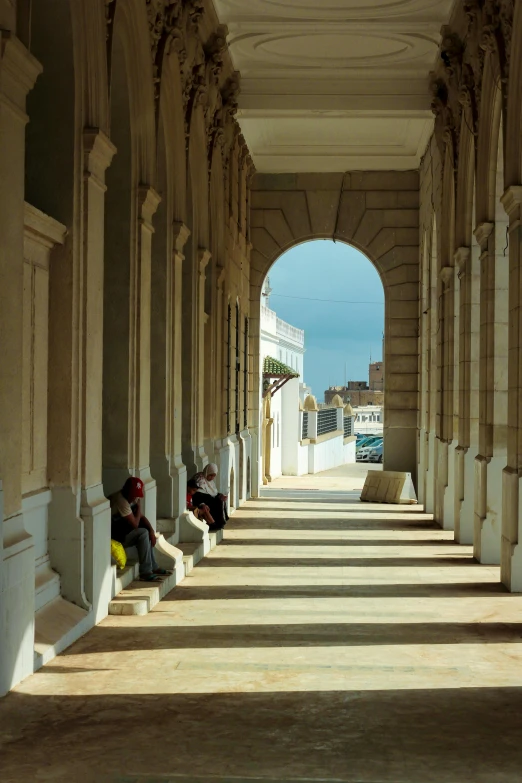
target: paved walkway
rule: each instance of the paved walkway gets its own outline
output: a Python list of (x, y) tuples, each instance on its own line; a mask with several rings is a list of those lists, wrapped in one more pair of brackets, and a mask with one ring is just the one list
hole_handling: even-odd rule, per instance
[(357, 504), (356, 493), (328, 487), (329, 477), (297, 482), (294, 491), (275, 486), (262, 499), (248, 503), (232, 520), (223, 543), (147, 617), (111, 617), (0, 702), (0, 780), (4, 783), (138, 781), (209, 782), (325, 780), (379, 783), (519, 783), (522, 778), (522, 597), (505, 594), (498, 584), (498, 569), (474, 564), (469, 548), (457, 546), (414, 507), (402, 509)]

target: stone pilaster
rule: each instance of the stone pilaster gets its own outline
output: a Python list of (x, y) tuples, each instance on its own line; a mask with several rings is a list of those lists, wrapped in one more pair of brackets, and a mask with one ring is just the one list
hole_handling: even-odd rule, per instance
[(479, 448), (475, 463), (475, 510), (474, 555), (480, 562), (495, 564), (500, 562), (501, 506), (503, 457), (498, 454), (498, 435), (495, 431), (495, 410), (497, 402), (496, 384), (500, 379), (495, 379), (495, 367), (497, 340), (496, 332), (499, 327), (496, 316), (497, 310), (495, 239), (495, 223), (485, 222), (476, 227), (475, 235), (481, 251), (480, 320), (479, 418)]
[[(79, 291), (79, 311), (84, 315), (79, 330), (80, 355), (78, 384), (81, 389), (78, 421), (79, 431), (79, 481), (81, 489), (81, 517), (84, 526), (85, 544), (85, 594), (93, 608), (96, 623), (106, 615), (112, 589), (110, 565), (110, 509), (104, 494), (101, 475), (102, 451), (103, 320), (104, 228), (105, 173), (117, 150), (104, 133), (96, 129), (85, 129), (83, 139), (84, 158), (82, 231), (83, 239), (83, 265), (84, 273)], [(57, 517), (55, 526), (56, 534), (62, 528), (59, 538), (63, 540), (64, 531)], [(62, 547), (55, 541), (55, 555)], [(81, 552), (76, 552), (77, 561), (81, 564)], [(78, 573), (74, 579), (79, 585)], [(67, 549), (74, 545), (72, 539)]]
[(190, 233), (188, 227), (182, 223), (175, 223), (173, 227), (174, 239), (174, 251), (170, 293), (170, 309), (168, 320), (171, 338), (169, 356), (170, 378), (169, 386), (171, 398), (167, 408), (167, 413), (169, 417), (169, 438), (170, 472), (173, 484), (173, 513), (177, 511), (178, 516), (184, 511), (186, 504), (186, 486), (187, 472), (182, 457), (182, 299), (182, 284), (183, 266), (185, 259), (183, 252)]
[(150, 332), (151, 306), (151, 249), (153, 229), (152, 219), (160, 202), (160, 197), (150, 186), (141, 186), (138, 191), (138, 226), (136, 255), (131, 262), (131, 277), (130, 366), (129, 423), (129, 466), (131, 473), (140, 477), (144, 483), (145, 496), (143, 505), (145, 514), (154, 526), (156, 518), (156, 484), (151, 476), (150, 467)]
[(453, 437), (453, 382), (454, 376), (453, 359), (454, 355), (453, 344), (454, 279), (455, 271), (453, 266), (445, 266), (439, 272), (439, 315), (438, 372), (440, 383), (437, 442), (436, 446), (437, 460), (437, 477), (435, 501), (435, 514), (437, 521), (445, 529), (454, 530), (455, 456)]
[[(460, 281), (459, 312), (459, 377), (458, 392), (459, 396), (458, 417), (458, 445), (455, 452), (455, 470), (456, 476), (455, 499), (455, 540), (463, 544), (472, 544), (474, 532), (474, 461), (478, 444), (474, 443), (472, 449), (470, 420), (471, 414), (472, 328), (472, 300), (473, 276), (471, 253), (471, 247), (460, 247), (455, 254), (455, 268)], [(478, 399), (474, 400), (478, 406)]]
[(205, 404), (212, 404), (205, 393), (205, 385), (203, 381), (205, 377), (205, 294), (206, 270), (211, 258), (211, 252), (201, 247), (198, 251), (198, 258), (196, 303), (197, 317), (196, 348), (194, 367), (196, 374), (194, 381), (194, 410), (196, 415), (195, 430), (194, 452), (198, 469), (202, 469), (208, 460), (204, 445), (205, 435), (204, 427), (205, 415)]
[(17, 38), (5, 31), (0, 31), (0, 193), (0, 332), (0, 360), (2, 368), (2, 381), (0, 388), (0, 478), (3, 483), (3, 515), (0, 507), (0, 569), (0, 696), (33, 671), (34, 617), (34, 554), (33, 539), (25, 530), (22, 513), (22, 353), (23, 322), (24, 168), (25, 148), (26, 98), (41, 70), (41, 66)]
[(522, 273), (520, 268), (522, 257), (521, 249), (522, 241), (522, 186), (511, 186), (505, 193), (501, 200), (509, 219), (509, 335), (508, 358), (508, 409), (507, 464), (503, 472), (502, 535), (501, 548), (501, 581), (510, 591), (522, 592), (522, 551), (520, 547), (520, 537), (522, 517), (520, 482), (522, 474), (522, 364), (520, 356), (522, 345)]

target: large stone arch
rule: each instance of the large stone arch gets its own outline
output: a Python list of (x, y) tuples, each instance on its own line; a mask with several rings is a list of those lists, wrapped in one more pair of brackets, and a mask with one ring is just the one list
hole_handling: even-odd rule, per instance
[(477, 189), (476, 216), (478, 225), (485, 222), (494, 222), (496, 209), (495, 201), (496, 187), (497, 155), (502, 118), (502, 109), (501, 70), (497, 52), (489, 50), (486, 54), (483, 76), (477, 152), (477, 180), (481, 183), (481, 187)]
[(385, 465), (386, 469), (408, 471), (416, 478), (417, 421), (418, 412), (419, 252), (419, 174), (413, 171), (400, 172), (356, 172), (347, 174), (257, 175), (253, 180), (252, 199), (251, 310), (252, 336), (258, 337), (261, 288), (270, 267), (289, 248), (306, 241), (318, 239), (334, 239), (350, 244), (365, 254), (379, 272), (385, 293), (385, 384), (386, 391), (384, 428), (385, 438)]
[(515, 3), (512, 32), (511, 51), (507, 103), (505, 166), (505, 181), (507, 186), (518, 185), (522, 182), (522, 58), (518, 55), (522, 50), (522, 7), (521, 3)]
[[(135, 179), (138, 184), (154, 185), (156, 170), (156, 132), (153, 69), (150, 47), (149, 28), (146, 7), (140, 0), (117, 0), (112, 25), (111, 44), (115, 35), (119, 33), (124, 48), (129, 94), (130, 112), (133, 141), (133, 161), (135, 168)], [(111, 78), (108, 85), (112, 89)]]
[[(186, 145), (184, 119), (183, 91), (181, 75), (178, 57), (175, 53), (164, 53), (159, 100), (159, 117), (163, 125), (165, 149), (168, 169), (167, 173), (168, 187), (169, 212), (172, 221), (179, 223), (186, 223), (187, 219), (186, 208), (186, 189), (187, 185), (186, 158)], [(158, 135), (160, 132), (160, 122), (158, 122)]]

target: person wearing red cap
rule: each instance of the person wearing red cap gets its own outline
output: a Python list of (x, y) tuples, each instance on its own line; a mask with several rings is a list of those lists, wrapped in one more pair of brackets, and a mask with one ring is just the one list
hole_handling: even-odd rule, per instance
[(160, 576), (172, 573), (158, 567), (154, 555), (154, 547), (156, 543), (156, 534), (150, 523), (142, 513), (140, 506), (141, 500), (144, 496), (143, 483), (141, 479), (134, 477), (129, 477), (120, 491), (115, 493), (109, 497), (111, 508), (111, 538), (121, 543), (125, 548), (136, 547), (139, 561), (140, 579), (147, 581), (158, 581)]

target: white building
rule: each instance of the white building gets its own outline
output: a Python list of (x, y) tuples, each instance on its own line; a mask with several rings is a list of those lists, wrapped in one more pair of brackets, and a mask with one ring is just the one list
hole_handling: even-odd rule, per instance
[[(295, 449), (285, 448), (284, 441), (294, 445), (301, 436), (299, 430), (299, 400), (303, 401), (310, 389), (303, 384), (305, 341), (305, 332), (278, 318), (275, 312), (268, 307), (271, 289), (267, 278), (263, 293), (263, 303), (261, 307), (260, 372), (262, 373), (264, 360), (268, 357), (278, 360), (291, 369), (299, 376), (288, 381), (278, 393), (274, 394), (271, 403), (271, 415), (273, 422), (271, 429), (271, 463), (270, 474), (273, 479), (285, 473), (295, 474), (295, 467), (290, 463), (294, 461), (290, 455)], [(283, 433), (283, 413), (285, 420)]]
[(357, 434), (377, 434), (382, 435), (383, 431), (383, 410), (382, 406), (376, 405), (367, 405), (353, 408), (355, 415), (356, 413), (355, 428)]
[(355, 438), (353, 428), (353, 411), (347, 413), (341, 399), (337, 398), (339, 405), (326, 406), (320, 411), (310, 389), (303, 381), (304, 370), (305, 332), (281, 320), (268, 306), (270, 290), (268, 278), (263, 291), (264, 300), (261, 309), (260, 370), (267, 385), (275, 384), (269, 400), (262, 400), (263, 419), (261, 423), (262, 483), (266, 483), (282, 475), (302, 475), (319, 472), (347, 463), (355, 462)]

